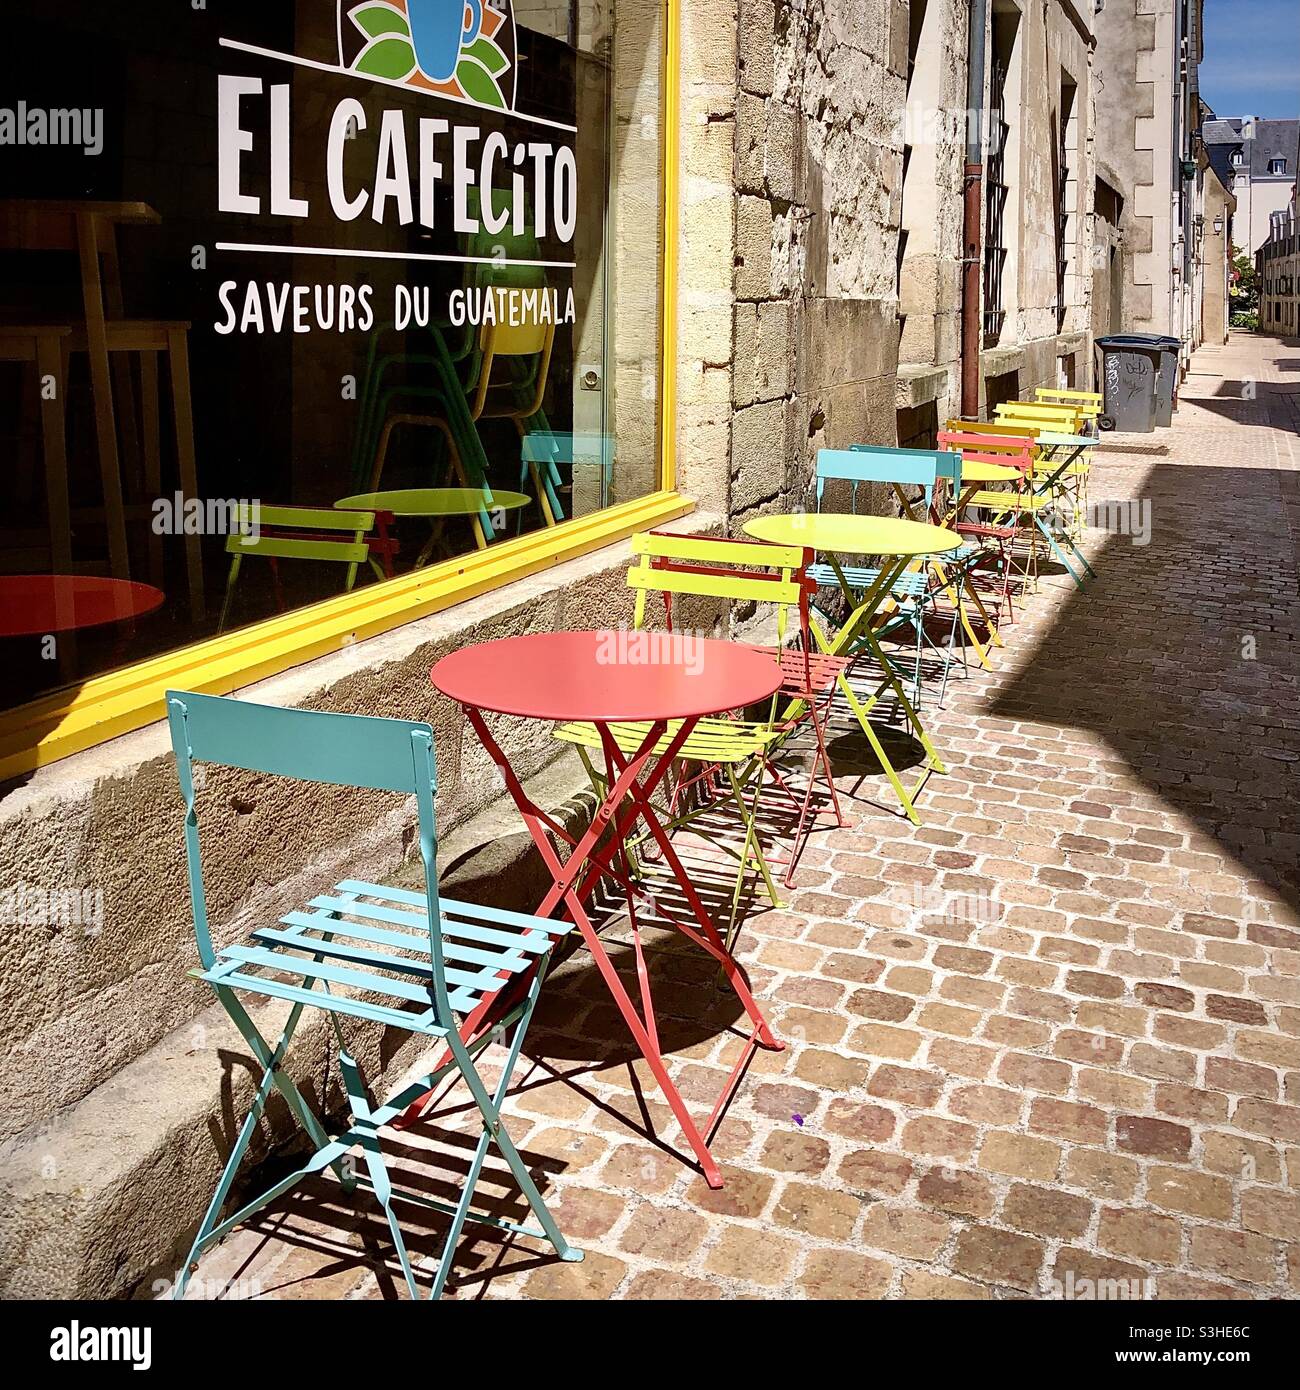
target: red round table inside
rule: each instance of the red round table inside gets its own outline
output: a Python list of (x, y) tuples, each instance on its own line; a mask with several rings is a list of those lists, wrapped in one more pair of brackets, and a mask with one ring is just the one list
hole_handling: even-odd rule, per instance
[(0, 576), (0, 637), (37, 636), (130, 620), (154, 611), (166, 600), (164, 592), (147, 584), (103, 577), (34, 574)]
[(726, 641), (679, 633), (609, 630), (541, 633), (498, 639), (457, 651), (441, 659), (430, 671), (433, 686), (460, 704), (497, 713), (542, 720), (598, 722), (688, 719), (739, 708), (771, 697), (781, 685), (781, 671), (772, 656)]

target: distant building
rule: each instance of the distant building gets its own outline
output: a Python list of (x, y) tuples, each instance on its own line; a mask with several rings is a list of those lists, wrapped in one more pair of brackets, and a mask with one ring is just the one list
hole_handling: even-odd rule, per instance
[[(1268, 237), (1255, 254), (1259, 290), (1259, 326), (1261, 331), (1293, 338), (1300, 332), (1300, 198), (1293, 178), (1288, 205), (1270, 213)], [(1291, 161), (1292, 170), (1300, 160), (1300, 122), (1275, 122), (1276, 126), (1290, 124), (1295, 132)]]
[(1202, 134), (1213, 168), (1237, 201), (1238, 212), (1234, 222), (1235, 251), (1253, 256), (1270, 238), (1275, 218), (1291, 206), (1297, 174), (1297, 149), (1300, 144), (1300, 120), (1262, 120), (1250, 116), (1207, 120)]

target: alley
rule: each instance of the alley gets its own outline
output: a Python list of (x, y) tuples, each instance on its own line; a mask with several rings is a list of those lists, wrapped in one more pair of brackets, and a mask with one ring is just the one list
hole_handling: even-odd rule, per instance
[[(870, 801), (879, 779), (844, 775), (854, 824), (815, 836), (787, 908), (750, 915), (739, 951), (787, 1049), (757, 1055), (717, 1137), (727, 1185), (713, 1192), (674, 1153), (646, 1142), (645, 1115), (671, 1146), (674, 1131), (644, 1073), (589, 968), (565, 968), (550, 985), (509, 1102), (515, 1141), (550, 1187), (562, 1228), (588, 1252), (582, 1264), (557, 1264), (530, 1241), (465, 1240), (453, 1278), (455, 1298), (1087, 1297), (1098, 1281), (1124, 1281), (1115, 1297), (1286, 1297), (1300, 1292), (1300, 778), (1300, 345), (1242, 334), (1196, 354), (1172, 431), (1103, 441), (1093, 469), (1092, 502), (1150, 502), (1150, 536), (1089, 533), (1098, 582), (1079, 594), (1061, 573), (1047, 576), (996, 654), (994, 674), (955, 681), (932, 729), (951, 771), (926, 789), (920, 830)], [(279, 1297), (397, 1297), (400, 1284), (381, 1217), (323, 1184), (234, 1236), (201, 1262), (199, 1285)], [(674, 1071), (689, 1102), (716, 1095), (740, 1043), (729, 1018), (700, 1010), (713, 995), (709, 964), (672, 947), (655, 956), (660, 1017), (680, 1019)], [(415, 1224), (413, 1248), (431, 1253), (435, 1228)]]

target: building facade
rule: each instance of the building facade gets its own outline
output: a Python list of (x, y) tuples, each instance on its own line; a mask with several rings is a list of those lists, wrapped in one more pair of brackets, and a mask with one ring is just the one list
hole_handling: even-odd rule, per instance
[[(227, 22), (157, 2), (128, 33), (116, 11), (82, 0), (61, 6), (57, 46), (43, 4), (20, 4), (21, 53), (58, 52), (60, 63), (28, 84), (49, 110), (72, 107), (71, 82), (106, 108), (102, 165), (77, 148), (54, 160), (37, 140), (6, 185), (28, 203), (7, 213), (11, 245), (36, 213), (87, 193), (116, 210), (121, 290), (177, 398), (158, 454), (156, 382), (84, 353), (69, 379), (66, 412), (42, 407), (35, 371), (18, 382), (12, 432), (24, 441), (4, 515), (31, 519), (0, 536), (11, 565), (149, 579), (160, 605), (108, 640), (83, 633), (14, 650), (0, 725), (0, 880), (44, 892), (84, 886), (100, 896), (95, 931), (28, 923), (0, 992), (8, 1086), (0, 1107), (6, 1185), (0, 1248), (25, 1250), (7, 1293), (120, 1294), (165, 1262), (214, 1184), (213, 1127), (244, 1103), (250, 1080), (234, 1063), (219, 1077), (213, 1050), (240, 1054), (194, 981), (178, 797), (161, 710), (166, 687), (231, 692), (273, 703), (431, 719), (436, 731), (443, 852), (458, 889), (527, 908), (533, 878), (490, 764), (459, 712), (429, 691), (432, 661), (463, 644), (525, 630), (629, 623), (626, 537), (655, 525), (734, 533), (752, 516), (809, 504), (816, 450), (861, 443), (927, 445), (950, 416), (982, 414), (1041, 385), (1091, 387), (1093, 335), (1125, 326), (1191, 334), (1192, 205), (1183, 180), (1194, 110), (1200, 5), (1134, 2), (1058, 0), (587, 0), (571, 5), (492, 0), (452, 76), (428, 77), (405, 0), (386, 8), (383, 31), (354, 33), (306, 0)], [(411, 808), (289, 788), (256, 795), (234, 774), (212, 778), (209, 917), (220, 943), (347, 875), (396, 873), (411, 856)], [(236, 499), (318, 514), (384, 486), (435, 477), (510, 494), (512, 511), (399, 527), (395, 578), (389, 542), (359, 525), (345, 565), (255, 567), (235, 534), (138, 525), (162, 500)], [(511, 762), (547, 804), (580, 812), (581, 772), (543, 730), (510, 729)], [(47, 467), (56, 425), (71, 463), (66, 485)], [(323, 1063), (330, 1038), (304, 1024), (296, 1046)], [(377, 1079), (411, 1060), (402, 1053), (361, 1058)], [(77, 227), (63, 225), (73, 259), (69, 315), (78, 311)], [(19, 268), (3, 288), (17, 302), (36, 283)], [(107, 1125), (119, 1136), (111, 1166), (99, 1161)]]
[(1198, 218), (1204, 218), (1205, 187), (1198, 150), (1201, 119), (1199, 64), (1203, 55), (1203, 0), (1108, 0), (1097, 15), (1097, 204), (1104, 220), (1097, 239), (1099, 291), (1095, 326), (1108, 332), (1143, 332), (1177, 337), (1184, 342), (1184, 359), (1200, 340), (1201, 295), (1199, 285)]
[[(1259, 326), (1261, 331), (1288, 337), (1300, 335), (1300, 199), (1293, 181), (1289, 205), (1271, 213), (1269, 237), (1255, 255), (1259, 295)], [(1300, 122), (1296, 122), (1297, 146), (1294, 158), (1300, 162)]]
[(1203, 162), (1199, 176), (1202, 192), (1199, 211), (1194, 222), (1196, 301), (1200, 307), (1197, 341), (1215, 344), (1226, 343), (1231, 322), (1230, 281), (1233, 260), (1232, 251), (1236, 200), (1220, 180), (1217, 170), (1208, 160)]
[(1235, 223), (1234, 247), (1237, 254), (1253, 257), (1271, 236), (1275, 219), (1292, 205), (1297, 175), (1297, 147), (1300, 143), (1300, 120), (1265, 120), (1249, 116), (1207, 120), (1204, 132), (1205, 143), (1220, 177), (1237, 200), (1238, 214)]

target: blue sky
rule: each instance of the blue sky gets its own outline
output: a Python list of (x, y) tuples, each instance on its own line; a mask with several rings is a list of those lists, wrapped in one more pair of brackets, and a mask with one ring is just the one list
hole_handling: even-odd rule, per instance
[(1220, 117), (1251, 115), (1266, 118), (1300, 118), (1300, 0), (1205, 0), (1205, 56), (1200, 68), (1201, 95)]

